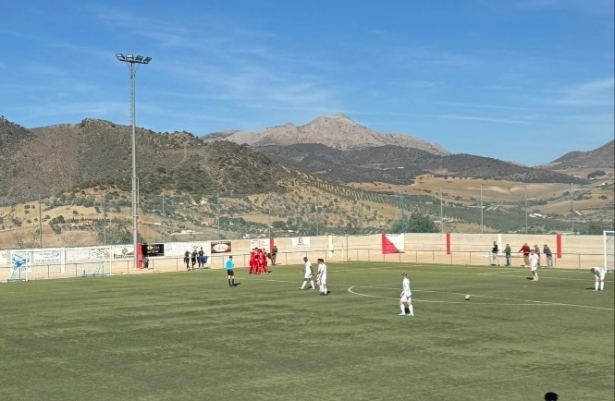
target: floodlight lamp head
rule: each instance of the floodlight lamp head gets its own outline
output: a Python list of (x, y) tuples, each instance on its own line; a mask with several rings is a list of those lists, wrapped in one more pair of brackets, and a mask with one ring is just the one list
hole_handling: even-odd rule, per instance
[(126, 60), (130, 62), (131, 62), (135, 59), (134, 58), (132, 54), (127, 54), (126, 56)]
[(148, 56), (149, 57), (145, 57), (144, 61), (143, 59), (143, 64), (149, 64), (149, 63), (152, 59), (152, 58)]
[(117, 59), (120, 61), (125, 61), (126, 58), (125, 57), (122, 53), (117, 53), (119, 54), (116, 54)]
[(139, 63), (143, 60), (143, 56), (139, 55), (137, 55), (135, 59), (135, 61)]

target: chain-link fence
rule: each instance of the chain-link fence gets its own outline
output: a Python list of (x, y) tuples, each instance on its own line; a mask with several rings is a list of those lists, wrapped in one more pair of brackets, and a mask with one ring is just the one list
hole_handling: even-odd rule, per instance
[[(359, 187), (339, 186), (318, 180), (307, 187), (300, 182), (282, 192), (248, 195), (223, 193), (191, 194), (175, 192), (139, 196), (138, 233), (142, 242), (163, 242), (329, 235), (350, 235), (424, 231), (431, 232), (484, 233), (494, 232), (531, 234), (561, 232), (585, 234), (598, 234), (613, 227), (613, 183), (575, 189), (563, 184), (493, 184), (477, 185), (475, 180), (450, 179), (440, 188), (425, 189), (405, 188), (403, 193), (395, 193), (400, 188), (376, 183)], [(0, 197), (0, 249), (16, 249), (42, 247), (66, 247), (132, 243), (132, 193), (103, 187), (54, 196)]]

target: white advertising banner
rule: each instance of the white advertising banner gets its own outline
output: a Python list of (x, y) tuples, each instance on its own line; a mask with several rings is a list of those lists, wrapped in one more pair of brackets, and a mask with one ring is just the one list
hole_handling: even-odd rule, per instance
[(17, 250), (15, 251), (11, 251), (11, 267), (13, 271), (13, 274), (21, 272), (24, 273), (30, 269), (30, 261), (31, 251), (23, 250)]
[(310, 237), (298, 237), (296, 238), (292, 238), (292, 248), (295, 250), (309, 250), (311, 247), (310, 241)]
[(184, 256), (186, 251), (192, 252), (196, 250), (198, 252), (202, 248), (205, 254), (207, 255), (209, 247), (208, 242), (176, 242), (174, 243), (164, 243), (164, 256), (176, 256), (174, 257)]
[(110, 257), (110, 247), (90, 247), (88, 248), (68, 248), (66, 251), (66, 262), (71, 263), (93, 261), (108, 260)]
[(0, 251), (0, 266), (4, 266), (9, 264), (9, 251), (1, 250)]
[(134, 256), (134, 246), (132, 245), (121, 245), (119, 246), (113, 246), (112, 250), (114, 259), (129, 258), (135, 257)]
[(257, 249), (265, 250), (265, 252), (269, 253), (270, 251), (270, 239), (268, 238), (265, 238), (261, 239), (252, 239), (251, 242), (250, 249), (259, 248)]
[(33, 250), (33, 264), (57, 264), (61, 263), (61, 249), (42, 249), (40, 250)]

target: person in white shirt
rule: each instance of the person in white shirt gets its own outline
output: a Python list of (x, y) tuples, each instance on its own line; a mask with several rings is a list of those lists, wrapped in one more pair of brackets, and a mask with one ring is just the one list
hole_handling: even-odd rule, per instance
[(539, 260), (539, 255), (533, 250), (531, 250), (530, 257), (530, 268), (532, 272), (534, 278), (530, 281), (534, 281), (534, 282), (538, 281), (538, 276), (537, 271)]
[(313, 272), (311, 263), (306, 256), (303, 258), (305, 264), (304, 271), (304, 280), (301, 289), (305, 289), (305, 287), (309, 281), (311, 285), (311, 289), (315, 289), (314, 280), (313, 282), (312, 276)]
[(602, 267), (596, 266), (591, 269), (591, 271), (595, 277), (595, 287), (594, 291), (604, 291), (604, 283), (606, 276), (607, 270)]
[(319, 285), (320, 291), (320, 295), (328, 295), (327, 286), (327, 267), (325, 263), (324, 264), (324, 259), (321, 258), (317, 260), (319, 263), (317, 277), (317, 281)]
[[(400, 306), (401, 312), (399, 316), (414, 316), (412, 303), (411, 296), (412, 295), (410, 287), (410, 281), (407, 276), (407, 273), (403, 272), (402, 275), (402, 291), (400, 295)], [(407, 304), (409, 313), (407, 315), (405, 309)]]

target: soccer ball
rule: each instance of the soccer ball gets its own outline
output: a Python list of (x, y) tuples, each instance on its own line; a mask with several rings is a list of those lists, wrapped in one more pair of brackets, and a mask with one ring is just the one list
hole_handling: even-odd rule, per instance
[(470, 295), (468, 294), (465, 295), (465, 300), (470, 300)]

